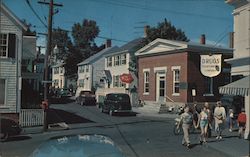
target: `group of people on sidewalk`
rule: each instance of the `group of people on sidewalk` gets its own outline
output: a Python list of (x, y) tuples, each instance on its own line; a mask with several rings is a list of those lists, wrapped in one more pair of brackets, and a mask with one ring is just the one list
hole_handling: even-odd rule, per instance
[[(184, 108), (184, 112), (181, 115), (181, 119), (178, 127), (182, 126), (183, 132), (184, 134), (182, 142), (182, 145), (187, 146), (189, 149), (190, 145), (189, 134), (189, 130), (193, 125), (196, 129), (200, 128), (200, 132), (201, 131), (199, 140), (200, 144), (206, 143), (208, 137), (211, 137), (212, 124), (214, 121), (214, 127), (217, 141), (222, 139), (222, 131), (224, 130), (225, 126), (226, 118), (227, 118), (225, 109), (220, 101), (216, 102), (216, 106), (212, 112), (208, 102), (205, 102), (205, 103), (200, 112), (199, 112), (197, 108), (197, 104), (194, 104), (193, 108), (190, 108), (187, 104)], [(238, 121), (239, 131), (239, 138), (243, 137), (243, 133), (246, 125), (246, 116), (244, 108), (243, 108), (241, 113), (238, 116), (237, 123)], [(232, 118), (233, 111), (229, 109), (228, 115)], [(229, 121), (229, 126), (230, 132), (232, 129), (232, 121)]]

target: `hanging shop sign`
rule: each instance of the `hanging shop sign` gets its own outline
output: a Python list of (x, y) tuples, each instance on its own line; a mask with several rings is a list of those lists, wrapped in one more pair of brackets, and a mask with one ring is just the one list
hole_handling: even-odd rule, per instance
[(120, 77), (120, 80), (125, 83), (131, 83), (133, 80), (133, 78), (131, 74), (124, 74), (126, 73), (122, 74)]
[(216, 54), (218, 55), (200, 55), (200, 67), (201, 73), (205, 76), (210, 77), (214, 77), (220, 74), (221, 70), (222, 61), (221, 60), (222, 55), (220, 54)]

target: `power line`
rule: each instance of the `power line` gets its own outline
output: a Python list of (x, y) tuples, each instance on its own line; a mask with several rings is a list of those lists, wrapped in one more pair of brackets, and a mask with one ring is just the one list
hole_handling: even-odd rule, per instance
[(29, 0), (26, 0), (26, 4), (27, 3), (29, 7), (38, 19), (47, 29), (47, 26), (42, 20), (39, 15), (38, 15), (34, 9), (31, 5)]
[[(166, 12), (174, 14), (179, 14), (187, 16), (196, 16), (204, 18), (216, 19), (221, 20), (229, 20), (226, 18), (222, 17), (218, 17), (206, 15), (192, 13), (188, 12), (184, 12), (172, 10), (163, 9), (154, 7), (151, 6), (151, 7), (148, 6), (146, 7), (138, 4), (125, 2), (117, 1), (101, 0), (91, 0), (93, 1), (102, 3), (109, 4), (117, 6), (127, 7), (131, 8), (140, 9), (147, 11), (155, 11), (162, 12), (166, 13)], [(215, 0), (209, 0), (212, 1), (217, 1)], [(194, 0), (189, 0), (192, 1), (196, 1)]]

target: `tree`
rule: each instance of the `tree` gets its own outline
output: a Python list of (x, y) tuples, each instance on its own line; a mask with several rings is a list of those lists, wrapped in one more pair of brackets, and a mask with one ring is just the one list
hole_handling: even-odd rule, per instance
[(64, 60), (67, 56), (67, 52), (69, 51), (67, 51), (70, 44), (72, 44), (70, 37), (68, 35), (68, 31), (62, 29), (58, 27), (57, 29), (53, 29), (52, 36), (52, 48), (54, 48), (57, 44), (58, 50), (59, 48), (59, 52), (58, 54), (54, 54), (57, 59)]
[(97, 46), (96, 45), (94, 40), (98, 35), (100, 31), (95, 21), (91, 20), (84, 19), (82, 23), (83, 24), (77, 23), (75, 23), (72, 28), (72, 35), (76, 48), (82, 50), (83, 55), (83, 59), (85, 59), (94, 54)]
[(157, 27), (152, 27), (148, 28), (147, 33), (147, 35), (143, 43), (142, 42), (142, 46), (144, 46), (150, 42), (156, 39), (157, 38), (159, 38), (171, 40), (185, 41), (189, 41), (184, 32), (180, 29), (176, 29), (176, 27), (171, 24), (171, 22), (164, 19), (164, 21), (159, 23), (158, 23)]

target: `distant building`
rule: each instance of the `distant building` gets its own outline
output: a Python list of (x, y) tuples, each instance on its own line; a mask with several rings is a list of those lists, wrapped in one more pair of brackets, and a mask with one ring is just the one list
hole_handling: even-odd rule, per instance
[(1, 30), (0, 37), (0, 113), (6, 113), (4, 114), (14, 115), (16, 119), (21, 107), (21, 97), (22, 83), (21, 66), (23, 46), (23, 32), (27, 31), (28, 28), (1, 2), (0, 7), (1, 12), (0, 13), (0, 26)]
[[(105, 84), (105, 88), (102, 89), (102, 94), (101, 93), (101, 89), (99, 90), (100, 94), (100, 95), (105, 95), (108, 93), (126, 93), (130, 94), (132, 104), (138, 103), (137, 102), (137, 91), (136, 93), (137, 87), (137, 78), (135, 73), (130, 71), (131, 67), (131, 64), (136, 64), (135, 52), (139, 49), (143, 40), (143, 38), (137, 38), (127, 43), (111, 53), (105, 55), (105, 69), (104, 69), (106, 81)], [(127, 83), (123, 81), (122, 81), (121, 77), (124, 75), (129, 76), (134, 79), (131, 83)]]
[(67, 88), (66, 83), (65, 69), (64, 67), (65, 63), (59, 63), (57, 64), (52, 66), (52, 87), (61, 89), (63, 88)]
[(220, 88), (220, 93), (226, 96), (233, 96), (234, 100), (232, 103), (232, 107), (235, 113), (240, 113), (242, 108), (245, 108), (247, 117), (247, 120), (245, 132), (245, 139), (249, 139), (249, 132), (250, 128), (249, 124), (250, 118), (249, 114), (250, 108), (249, 102), (250, 100), (249, 96), (250, 92), (249, 86), (250, 78), (250, 21), (250, 0), (225, 0), (226, 3), (233, 6), (234, 8), (233, 14), (234, 18), (234, 32), (231, 36), (231, 45), (234, 49), (234, 55), (232, 59), (226, 60), (232, 66), (231, 70), (232, 80), (233, 82)]
[(113, 47), (111, 47), (111, 40), (107, 40), (105, 49), (104, 49), (90, 57), (86, 59), (82, 62), (78, 64), (78, 79), (77, 83), (78, 87), (78, 90), (83, 90), (90, 91), (95, 90), (98, 88), (103, 88), (105, 84), (106, 81), (104, 77), (105, 61), (105, 60), (104, 56), (117, 50), (118, 48), (117, 46)]
[[(229, 66), (223, 60), (233, 57), (232, 49), (213, 46), (209, 45), (205, 45), (205, 36), (203, 35), (201, 39), (201, 43), (186, 42), (162, 39), (158, 38), (136, 52), (136, 56), (138, 57), (138, 74), (139, 78), (138, 85), (139, 86), (138, 93), (141, 100), (147, 101), (153, 103), (164, 103), (168, 105), (183, 105), (194, 101), (203, 102), (207, 101), (210, 102), (214, 102), (220, 99), (218, 88), (219, 86), (224, 85), (224, 82), (229, 82), (230, 74)], [(202, 75), (200, 68), (200, 62), (201, 60), (200, 55), (213, 55), (216, 54), (222, 54), (221, 61), (222, 63), (221, 72), (218, 76), (210, 78)]]

